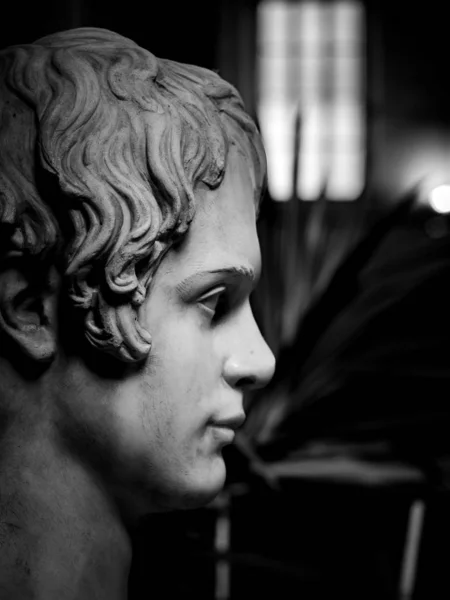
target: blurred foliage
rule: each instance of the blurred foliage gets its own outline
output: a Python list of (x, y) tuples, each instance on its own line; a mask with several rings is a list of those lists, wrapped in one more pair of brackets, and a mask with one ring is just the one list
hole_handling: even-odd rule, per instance
[[(280, 336), (277, 355), (278, 363), (275, 377), (267, 389), (256, 392), (248, 401), (248, 417), (242, 435), (256, 455), (270, 461), (307, 457), (313, 441), (328, 440), (329, 457), (350, 454), (344, 450), (352, 442), (352, 457), (365, 457), (365, 446), (382, 441), (384, 450), (376, 460), (396, 460), (422, 469), (433, 481), (442, 483), (449, 478), (444, 471), (450, 453), (447, 442), (450, 419), (447, 397), (450, 381), (448, 358), (449, 321), (447, 313), (450, 300), (447, 281), (450, 274), (450, 242), (448, 218), (437, 215), (428, 208), (418, 206), (413, 192), (374, 224), (349, 239), (348, 232), (325, 234), (320, 205), (306, 227), (294, 271), (304, 281), (296, 283), (295, 294), (289, 298), (287, 280), (296, 281), (293, 274), (285, 274), (284, 287), (278, 295), (267, 281), (264, 293), (271, 292), (272, 307), (265, 315), (276, 314), (274, 303), (281, 302), (278, 311), (296, 311), (288, 302), (297, 303), (295, 330), (290, 339)], [(307, 294), (299, 303), (297, 294)], [(282, 261), (278, 255), (278, 270)], [(314, 234), (315, 228), (323, 232)]]

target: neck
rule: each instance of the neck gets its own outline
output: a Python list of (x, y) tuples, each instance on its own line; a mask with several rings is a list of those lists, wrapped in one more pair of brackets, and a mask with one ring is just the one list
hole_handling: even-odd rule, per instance
[(90, 472), (82, 465), (52, 448), (41, 438), (35, 442), (0, 445), (0, 597), (10, 600), (92, 600), (125, 600), (127, 596), (127, 582), (131, 556), (131, 542), (116, 509)]

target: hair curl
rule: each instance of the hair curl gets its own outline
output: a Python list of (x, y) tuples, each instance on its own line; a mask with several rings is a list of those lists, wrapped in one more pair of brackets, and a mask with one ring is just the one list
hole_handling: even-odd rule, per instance
[[(84, 311), (85, 335), (92, 345), (128, 362), (143, 360), (151, 349), (151, 335), (138, 321), (137, 308), (143, 303), (152, 279), (165, 253), (187, 230), (196, 210), (194, 186), (201, 181), (214, 190), (223, 180), (230, 142), (238, 145), (248, 162), (257, 203), (265, 182), (265, 156), (257, 128), (247, 113), (235, 88), (207, 69), (160, 59), (128, 39), (104, 29), (82, 28), (53, 34), (28, 45), (12, 46), (0, 52), (0, 220), (3, 254), (28, 255), (43, 260), (47, 256), (57, 257), (58, 265), (68, 285), (69, 297), (74, 306)], [(43, 198), (38, 184), (40, 173), (57, 181), (56, 193)]]

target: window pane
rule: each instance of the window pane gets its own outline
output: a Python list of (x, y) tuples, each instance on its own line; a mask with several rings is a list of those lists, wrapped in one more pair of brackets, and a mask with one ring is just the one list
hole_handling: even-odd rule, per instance
[[(299, 168), (296, 192), (301, 199), (316, 199), (325, 186), (330, 199), (354, 199), (364, 185), (365, 142), (365, 116), (363, 100), (364, 80), (364, 11), (361, 3), (347, 0), (328, 3), (317, 1), (278, 2), (262, 1), (258, 10), (258, 71), (259, 117), (268, 155), (269, 189), (275, 199), (284, 200), (292, 196), (294, 160), (294, 111), (299, 107), (301, 120)], [(341, 173), (344, 164), (345, 174)]]

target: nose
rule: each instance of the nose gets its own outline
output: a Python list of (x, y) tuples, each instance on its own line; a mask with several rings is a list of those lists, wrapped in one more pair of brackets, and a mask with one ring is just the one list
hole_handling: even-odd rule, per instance
[(232, 387), (246, 390), (262, 388), (268, 384), (273, 376), (275, 368), (275, 357), (262, 336), (250, 310), (250, 322), (247, 322), (247, 327), (239, 327), (234, 339), (233, 350), (228, 356), (224, 364), (223, 376), (227, 383)]

